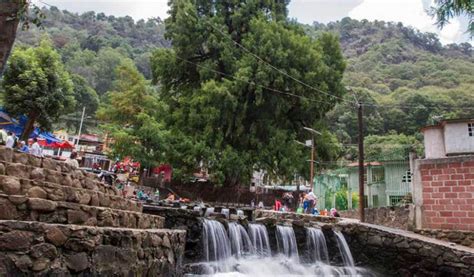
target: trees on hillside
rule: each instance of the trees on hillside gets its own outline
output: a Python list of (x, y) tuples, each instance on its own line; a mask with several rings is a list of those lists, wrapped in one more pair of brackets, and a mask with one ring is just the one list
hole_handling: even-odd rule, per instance
[(73, 108), (75, 103), (73, 92), (73, 85), (70, 79), (69, 74), (65, 71), (59, 55), (53, 48), (49, 41), (43, 40), (37, 48), (17, 49), (13, 52), (4, 75), (3, 85), (5, 93), (4, 102), (5, 107), (8, 112), (15, 116), (26, 115), (28, 119), (22, 135), (22, 139), (27, 139), (32, 131), (36, 122), (41, 129), (51, 130), (52, 123), (56, 121), (60, 115), (65, 114)]
[[(287, 1), (271, 1), (253, 0), (245, 3), (226, 1), (211, 3), (207, 1), (171, 1), (170, 16), (166, 21), (168, 38), (172, 40), (173, 48), (169, 50), (161, 49), (155, 52), (152, 59), (152, 69), (155, 82), (161, 86), (163, 99), (169, 105), (170, 115), (166, 124), (177, 137), (183, 137), (181, 147), (186, 151), (177, 154), (190, 170), (195, 169), (200, 163), (214, 174), (218, 182), (231, 185), (250, 180), (253, 169), (264, 169), (271, 174), (283, 178), (291, 176), (304, 165), (306, 158), (294, 140), (305, 138), (302, 126), (314, 126), (344, 93), (341, 81), (345, 65), (337, 38), (327, 34), (314, 41), (307, 37), (299, 26), (287, 20)], [(272, 65), (309, 85), (304, 85), (279, 73), (251, 54), (237, 46), (237, 42)], [(328, 91), (333, 97), (323, 93)]]

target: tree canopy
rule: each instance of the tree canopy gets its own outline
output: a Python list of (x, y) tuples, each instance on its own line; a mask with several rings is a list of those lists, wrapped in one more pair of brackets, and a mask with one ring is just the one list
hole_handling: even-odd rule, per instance
[(19, 48), (15, 49), (8, 63), (4, 76), (3, 85), (5, 93), (4, 102), (6, 110), (14, 116), (27, 115), (28, 121), (22, 135), (22, 139), (28, 139), (36, 121), (41, 129), (51, 130), (53, 122), (57, 121), (60, 115), (72, 110), (75, 104), (73, 92), (73, 85), (69, 75), (65, 70), (59, 55), (52, 47), (49, 41), (43, 40), (38, 47), (25, 49)]
[[(314, 126), (345, 92), (341, 82), (345, 65), (337, 37), (326, 33), (314, 41), (308, 37), (300, 27), (287, 19), (286, 1), (267, 1), (255, 0), (244, 3), (228, 1), (212, 3), (205, 1), (171, 1), (170, 16), (165, 22), (167, 27), (166, 37), (172, 41), (172, 49), (158, 49), (152, 56), (152, 71), (155, 82), (160, 85), (162, 98), (169, 107), (170, 116), (167, 120), (167, 127), (189, 147), (177, 156), (190, 162), (187, 166), (191, 170), (201, 162), (210, 169), (218, 181), (231, 184), (249, 180), (254, 169), (262, 169), (281, 178), (292, 176), (305, 159), (300, 148), (293, 141), (308, 135), (303, 132), (303, 126)], [(274, 70), (267, 63), (302, 81), (305, 85)], [(237, 42), (249, 51), (236, 46)], [(263, 57), (265, 62), (255, 56)], [(320, 92), (328, 91), (331, 95)]]

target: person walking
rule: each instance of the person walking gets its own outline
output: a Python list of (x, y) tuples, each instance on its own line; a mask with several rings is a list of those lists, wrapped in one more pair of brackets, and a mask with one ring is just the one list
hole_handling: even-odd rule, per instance
[(12, 133), (13, 132), (8, 132), (8, 136), (7, 137), (5, 146), (8, 148), (13, 148), (15, 143), (15, 139)]

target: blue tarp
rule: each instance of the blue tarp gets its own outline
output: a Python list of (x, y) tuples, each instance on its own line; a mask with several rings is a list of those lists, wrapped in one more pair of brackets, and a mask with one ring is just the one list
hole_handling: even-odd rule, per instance
[[(1, 125), (1, 129), (2, 128), (13, 133), (17, 136), (20, 137), (26, 124), (28, 118), (25, 116), (20, 116), (20, 118), (19, 123), (15, 124), (15, 123)], [(30, 134), (29, 138), (41, 138), (46, 140), (47, 144), (52, 144), (50, 143), (58, 142), (58, 143), (62, 141), (54, 136), (51, 132), (42, 131), (38, 128), (34, 128), (33, 132)], [(5, 114), (8, 115), (4, 110), (3, 108), (0, 108), (0, 112)]]

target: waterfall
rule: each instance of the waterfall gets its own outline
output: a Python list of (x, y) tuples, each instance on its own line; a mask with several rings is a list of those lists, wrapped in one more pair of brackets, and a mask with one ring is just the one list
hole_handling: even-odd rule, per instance
[(228, 219), (229, 217), (230, 212), (229, 209), (225, 208), (224, 207), (221, 211), (221, 215), (222, 213), (225, 217), (226, 218)]
[(212, 261), (225, 260), (231, 256), (231, 248), (229, 238), (223, 224), (217, 221), (204, 219), (203, 222), (203, 236), (202, 236), (204, 256), (207, 261)]
[(254, 254), (265, 257), (271, 256), (271, 252), (269, 239), (267, 231), (265, 226), (261, 224), (249, 224), (249, 235), (253, 246), (253, 250)]
[(323, 233), (320, 229), (316, 228), (306, 228), (306, 244), (308, 252), (309, 257), (311, 262), (324, 262), (329, 264), (329, 258), (327, 246), (325, 237)]
[(343, 235), (340, 231), (335, 231), (338, 247), (341, 254), (343, 260), (344, 266), (349, 267), (354, 267), (354, 261), (348, 245)]
[(243, 253), (250, 252), (250, 251), (253, 247), (249, 236), (247, 232), (243, 226), (235, 222), (231, 222), (230, 224), (229, 222), (229, 236), (232, 253), (234, 255), (238, 258), (240, 258), (241, 257)]
[(281, 253), (288, 257), (297, 261), (299, 261), (299, 256), (298, 251), (295, 234), (293, 228), (288, 226), (279, 226), (281, 225), (277, 226), (277, 245), (279, 253)]

